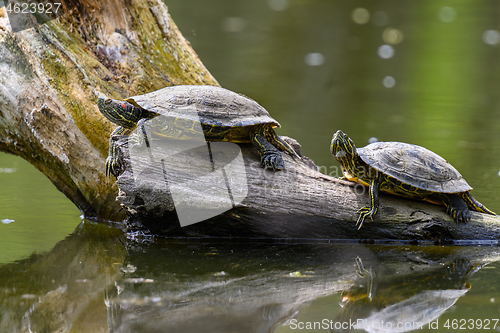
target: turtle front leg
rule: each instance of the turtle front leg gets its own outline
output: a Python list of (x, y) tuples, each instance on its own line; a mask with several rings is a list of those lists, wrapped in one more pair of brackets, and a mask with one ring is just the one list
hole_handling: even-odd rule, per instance
[(122, 166), (119, 160), (117, 140), (121, 137), (119, 136), (128, 135), (132, 130), (124, 128), (120, 126), (113, 131), (110, 136), (108, 155), (105, 166), (107, 171), (105, 171), (106, 177), (109, 177), (111, 174), (117, 177), (118, 173)]
[(452, 217), (457, 223), (460, 222), (467, 223), (470, 219), (470, 211), (467, 204), (461, 196), (456, 194), (442, 194), (441, 197), (447, 209), (446, 213)]
[(270, 169), (275, 171), (280, 170), (284, 170), (284, 163), (281, 155), (278, 149), (266, 140), (266, 134), (264, 129), (260, 128), (259, 130), (251, 133), (250, 138), (252, 142), (257, 149), (261, 157), (261, 162), (262, 166), (266, 169)]
[(376, 291), (377, 277), (375, 272), (374, 272), (371, 267), (368, 271), (366, 268), (365, 269), (361, 259), (361, 258), (357, 257), (356, 260), (357, 269), (356, 270), (357, 275), (362, 278), (368, 278), (367, 293), (368, 299), (372, 302)]
[(285, 151), (299, 159), (301, 159), (301, 157), (295, 151), (292, 146), (278, 136), (270, 125), (264, 129), (266, 136), (267, 140), (274, 146), (280, 150)]
[(379, 182), (378, 178), (376, 178), (370, 181), (369, 189), (370, 207), (365, 206), (358, 210), (360, 214), (356, 224), (357, 227), (359, 224), (358, 230), (361, 228), (366, 218), (369, 217), (373, 222), (373, 216), (377, 213), (379, 204)]

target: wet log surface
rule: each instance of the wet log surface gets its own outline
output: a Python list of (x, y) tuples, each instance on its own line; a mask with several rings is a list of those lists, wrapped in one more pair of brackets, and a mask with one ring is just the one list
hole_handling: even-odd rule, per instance
[[(117, 182), (120, 191), (117, 200), (130, 212), (129, 227), (132, 231), (147, 231), (168, 236), (259, 237), (274, 238), (341, 239), (385, 239), (411, 241), (426, 241), (443, 242), (456, 240), (487, 241), (495, 243), (500, 237), (500, 217), (473, 212), (468, 224), (457, 223), (445, 213), (445, 207), (385, 194), (381, 195), (379, 210), (373, 221), (366, 221), (361, 229), (357, 230), (355, 224), (358, 217), (358, 209), (368, 204), (368, 195), (366, 187), (325, 175), (317, 171), (313, 161), (306, 157), (298, 159), (282, 152), (287, 170), (275, 172), (260, 167), (260, 157), (252, 144), (240, 144), (244, 165), (245, 183), (233, 178), (226, 185), (232, 189), (248, 188), (247, 196), (232, 209), (201, 222), (181, 227), (175, 209), (181, 202), (172, 200), (172, 192), (184, 191), (184, 198), (190, 198), (193, 210), (198, 207), (218, 209), (217, 205), (224, 198), (215, 196), (207, 196), (204, 187), (185, 187), (186, 178), (179, 181), (166, 178), (165, 167), (173, 174), (190, 174), (192, 166), (198, 164), (200, 157), (183, 155), (180, 160), (170, 153), (165, 166), (153, 161), (153, 154), (160, 161), (163, 147), (152, 145), (148, 154), (138, 154), (128, 150), (126, 138), (120, 138), (119, 143), (124, 171), (119, 176)], [(297, 147), (296, 140), (284, 138)], [(141, 169), (132, 167), (132, 162)]]

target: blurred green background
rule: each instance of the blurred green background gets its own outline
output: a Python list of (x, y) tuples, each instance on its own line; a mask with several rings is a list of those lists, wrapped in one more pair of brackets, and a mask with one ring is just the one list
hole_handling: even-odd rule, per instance
[[(302, 144), (304, 154), (312, 158), (324, 173), (339, 177), (339, 166), (329, 152), (329, 143), (334, 132), (342, 128), (360, 148), (374, 138), (383, 141), (400, 141), (421, 145), (441, 155), (456, 167), (474, 189), (473, 196), (495, 212), (500, 212), (500, 35), (500, 3), (496, 0), (418, 0), (350, 1), (322, 0), (166, 0), (171, 16), (207, 67), (223, 87), (245, 94), (262, 104), (282, 126), (277, 133), (294, 137)], [(54, 245), (71, 233), (81, 221), (80, 212), (36, 169), (20, 158), (0, 152), (0, 265), (53, 249)], [(475, 287), (442, 317), (443, 321), (447, 318), (499, 318), (499, 263), (493, 263), (474, 275), (471, 282)], [(298, 320), (309, 321), (331, 318), (341, 308), (337, 306), (340, 294), (317, 299), (300, 310)], [(176, 264), (168, 252), (164, 258), (151, 258), (151, 263), (141, 268), (144, 277), (150, 276), (165, 263), (173, 275), (185, 266), (184, 262)], [(26, 276), (26, 280), (12, 283), (29, 285), (36, 276)], [(295, 257), (282, 260), (293, 268)], [(293, 331), (289, 326), (281, 326), (277, 332)], [(67, 250), (64, 243), (52, 252)], [(198, 262), (192, 261), (191, 266), (198, 270)], [(64, 276), (65, 272), (53, 271), (55, 275)], [(90, 262), (88, 271), (95, 270)]]
[[(444, 157), (457, 168), (474, 189), (473, 195), (490, 209), (500, 212), (500, 89), (500, 3), (492, 0), (412, 1), (254, 0), (166, 0), (170, 14), (207, 67), (223, 87), (245, 94), (262, 104), (282, 126), (278, 134), (294, 137), (302, 144), (304, 154), (312, 158), (324, 173), (339, 176), (339, 166), (329, 153), (329, 144), (333, 133), (340, 128), (351, 137), (358, 146), (365, 146), (371, 137), (383, 141), (399, 141), (422, 145)], [(0, 153), (0, 235), (0, 263), (27, 256), (32, 252), (46, 251), (80, 224), (80, 212), (39, 172), (19, 158)]]

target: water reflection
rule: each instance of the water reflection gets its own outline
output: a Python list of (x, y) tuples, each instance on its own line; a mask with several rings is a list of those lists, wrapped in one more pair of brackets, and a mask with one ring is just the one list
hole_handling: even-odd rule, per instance
[(41, 255), (33, 255), (29, 258), (0, 266), (0, 332), (68, 332), (70, 327), (75, 332), (107, 332), (106, 310), (103, 300), (103, 291), (108, 284), (115, 280), (125, 256), (124, 240), (122, 231), (107, 226), (90, 223), (83, 223), (68, 237), (57, 244), (49, 253)]
[[(56, 245), (52, 251), (0, 267), (0, 332), (54, 332), (61, 331), (86, 332), (286, 332), (303, 325), (303, 316), (314, 303), (320, 301), (326, 304), (322, 323), (334, 328), (335, 318), (366, 318), (366, 314), (383, 313), (383, 308), (421, 309), (439, 315), (466, 293), (470, 286), (468, 280), (482, 263), (498, 261), (500, 256), (499, 248), (447, 247), (422, 247), (340, 244), (308, 244), (245, 242), (208, 239), (195, 240), (175, 239), (148, 241), (128, 240), (121, 230), (86, 222), (69, 237)], [(342, 293), (344, 308), (338, 306), (338, 297)], [(426, 302), (420, 301), (423, 294)]]
[(335, 321), (334, 332), (351, 332), (355, 329), (362, 329), (368, 332), (404, 332), (421, 329), (437, 319), (472, 287), (468, 281), (472, 274), (481, 269), (485, 264), (472, 264), (466, 259), (457, 259), (442, 266), (428, 268), (423, 271), (402, 276), (380, 279), (372, 268), (365, 268), (361, 259), (357, 257), (356, 262), (357, 266), (356, 273), (363, 280), (360, 284), (356, 284), (347, 291), (342, 292), (340, 305), (342, 309)]

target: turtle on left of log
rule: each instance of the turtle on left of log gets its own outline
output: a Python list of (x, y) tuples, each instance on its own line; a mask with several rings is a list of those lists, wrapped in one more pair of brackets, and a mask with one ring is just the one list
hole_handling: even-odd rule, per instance
[[(186, 139), (195, 140), (222, 141), (242, 143), (253, 143), (261, 157), (261, 163), (264, 168), (276, 171), (286, 169), (280, 151), (285, 151), (299, 159), (301, 158), (288, 143), (280, 138), (274, 131), (273, 127), (280, 127), (279, 123), (270, 116), (267, 110), (250, 98), (220, 87), (191, 85), (167, 87), (147, 94), (127, 98), (123, 101), (113, 100), (106, 97), (99, 97), (98, 102), (99, 109), (104, 116), (114, 123), (120, 126), (110, 135), (129, 135), (136, 127), (141, 134), (133, 136), (133, 141), (142, 145), (144, 141), (149, 148), (149, 140), (145, 128), (146, 124), (153, 135), (161, 137), (182, 140)], [(109, 146), (109, 155), (106, 162), (106, 174), (117, 176), (122, 168), (119, 162), (116, 141), (111, 138)]]

